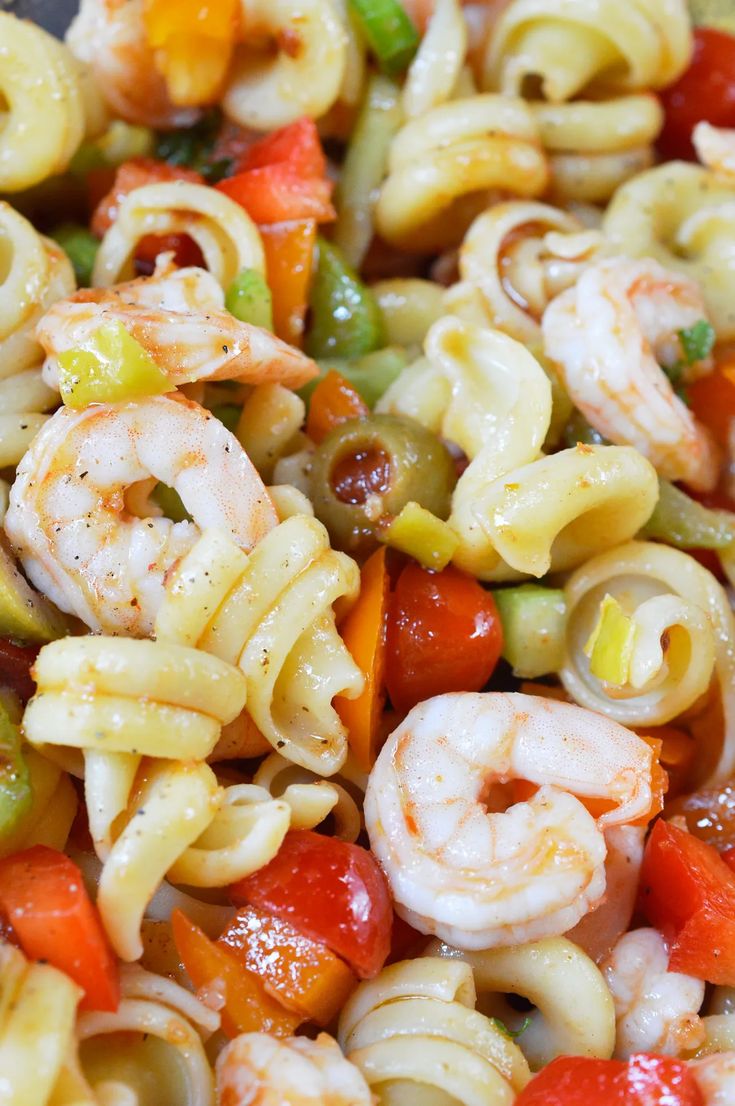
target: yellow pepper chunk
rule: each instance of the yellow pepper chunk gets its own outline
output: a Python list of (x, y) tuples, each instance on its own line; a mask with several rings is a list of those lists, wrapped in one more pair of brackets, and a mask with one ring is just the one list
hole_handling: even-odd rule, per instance
[(460, 540), (448, 524), (414, 501), (409, 501), (387, 527), (383, 529), (379, 536), (384, 543), (411, 556), (427, 569), (441, 570), (449, 563), (457, 548)]
[(226, 77), (238, 27), (239, 0), (209, 0), (208, 4), (197, 0), (144, 0), (144, 22), (147, 40), (155, 52), (155, 65), (165, 80), (170, 98), (175, 105), (194, 106), (217, 101)]
[(170, 380), (145, 350), (126, 330), (120, 321), (104, 324), (96, 331), (87, 347), (63, 352), (58, 355), (59, 373), (59, 386), (63, 402), (71, 408), (83, 408), (94, 403), (115, 403), (147, 396), (164, 394), (173, 390)]
[(600, 605), (600, 613), (596, 624), (584, 648), (584, 652), (590, 659), (590, 671), (597, 678), (611, 685), (622, 686), (628, 682), (630, 671), (630, 666), (637, 630), (633, 620), (625, 614), (619, 603), (611, 595), (606, 594)]

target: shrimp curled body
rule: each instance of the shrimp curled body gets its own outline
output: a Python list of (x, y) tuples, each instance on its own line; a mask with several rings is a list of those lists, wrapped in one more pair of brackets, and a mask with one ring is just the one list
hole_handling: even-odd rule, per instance
[[(189, 401), (162, 396), (135, 403), (93, 406), (77, 411), (62, 407), (43, 427), (18, 468), (6, 520), (6, 530), (31, 580), (63, 610), (77, 615), (95, 632), (149, 635), (163, 596), (165, 575), (194, 544), (202, 527), (222, 529), (240, 546), (249, 551), (278, 521), (263, 483), (236, 438), (209, 412)], [(166, 518), (135, 518), (125, 510), (125, 492), (131, 485), (152, 477), (176, 489), (194, 520), (175, 523)]]
[(296, 389), (317, 374), (317, 367), (311, 359), (262, 328), (240, 321), (224, 309), (224, 292), (208, 271), (194, 267), (177, 270), (164, 268), (149, 278), (140, 278), (108, 288), (85, 289), (53, 305), (37, 327), (37, 336), (47, 354), (43, 377), (48, 386), (58, 388), (58, 354), (89, 347), (101, 325), (120, 321), (170, 379), (172, 387), (200, 380), (238, 379), (251, 384), (274, 382)]
[[(482, 949), (521, 943), (565, 932), (600, 901), (605, 891), (605, 827), (635, 820), (650, 808), (652, 752), (641, 739), (618, 724), (576, 706), (520, 694), (462, 693), (441, 695), (415, 707), (385, 744), (371, 774), (365, 801), (365, 817), (371, 845), (389, 879), (398, 912), (414, 926), (465, 949)], [(530, 801), (517, 803), (502, 812), (490, 812), (498, 786), (520, 778), (540, 786)], [(595, 820), (576, 795), (612, 800), (614, 808)]]
[[(674, 364), (681, 356), (676, 333), (706, 318), (706, 311), (698, 285), (683, 275), (669, 271), (650, 259), (635, 261), (617, 258), (595, 263), (584, 272), (575, 286), (559, 295), (545, 311), (542, 324), (546, 353), (557, 369), (574, 403), (596, 429), (616, 444), (633, 445), (670, 481), (683, 480), (698, 490), (710, 490), (717, 480), (718, 456), (708, 434), (676, 394), (660, 364)], [(689, 378), (708, 370), (706, 363), (689, 370)]]

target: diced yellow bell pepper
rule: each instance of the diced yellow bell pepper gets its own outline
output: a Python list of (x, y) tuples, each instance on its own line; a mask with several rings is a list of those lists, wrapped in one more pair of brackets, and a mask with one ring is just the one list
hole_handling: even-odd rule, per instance
[(425, 568), (435, 570), (442, 570), (451, 560), (459, 543), (458, 537), (448, 524), (414, 501), (409, 501), (388, 526), (383, 529), (379, 536), (384, 543), (411, 556)]
[(590, 671), (597, 678), (613, 686), (622, 686), (628, 682), (630, 670), (630, 663), (637, 633), (637, 628), (631, 618), (626, 615), (618, 602), (611, 595), (606, 594), (600, 605), (600, 613), (596, 624), (584, 648), (584, 652), (590, 659)]
[(63, 402), (69, 407), (82, 408), (94, 403), (107, 403), (122, 402), (146, 396), (159, 395), (173, 390), (170, 380), (140, 344), (129, 334), (121, 323), (116, 321), (104, 325), (96, 331), (87, 347), (63, 352), (58, 355), (59, 373), (59, 386)]

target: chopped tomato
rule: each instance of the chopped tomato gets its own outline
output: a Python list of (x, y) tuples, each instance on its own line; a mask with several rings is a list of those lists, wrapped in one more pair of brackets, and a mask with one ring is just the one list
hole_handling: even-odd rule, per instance
[(314, 219), (317, 223), (330, 222), (337, 216), (330, 200), (333, 188), (331, 182), (324, 178), (303, 176), (286, 164), (277, 164), (242, 172), (219, 182), (215, 187), (242, 206), (257, 224), (270, 224), (290, 220)]
[(260, 978), (237, 960), (225, 947), (210, 940), (205, 933), (177, 909), (173, 911), (171, 918), (172, 933), (181, 960), (195, 988), (216, 991), (224, 1002), (222, 1010), (222, 1028), (231, 1039), (244, 1032), (266, 1032), (278, 1037), (289, 1037), (304, 1018), (289, 1010), (268, 994)]
[(382, 547), (373, 553), (363, 565), (359, 597), (340, 625), (340, 633), (347, 648), (365, 676), (365, 688), (357, 699), (336, 697), (334, 706), (348, 732), (349, 745), (360, 767), (365, 771), (371, 770), (379, 750), (378, 740), (385, 695), (386, 634), (389, 597), (389, 578), (386, 566), (386, 549)]
[(720, 854), (724, 862), (735, 872), (735, 846), (734, 846), (727, 849)]
[(394, 913), (389, 962), (394, 963), (420, 954), (421, 946), (425, 946), (429, 939), (426, 935), (415, 929), (411, 925)]
[(230, 897), (236, 905), (249, 903), (290, 923), (306, 935), (325, 944), (350, 964), (360, 978), (369, 978), (377, 974), (389, 954), (393, 913), (390, 896), (384, 875), (370, 852), (359, 846), (304, 830), (288, 833), (276, 857), (261, 870), (229, 887)]
[(677, 82), (664, 91), (661, 97), (665, 113), (664, 127), (658, 142), (659, 148), (666, 159), (679, 158), (694, 159), (695, 155), (691, 141), (691, 133), (697, 122), (704, 120), (721, 127), (735, 127), (735, 38), (723, 31), (698, 26), (694, 31), (694, 53), (689, 67)]
[(6, 638), (0, 638), (0, 685), (10, 687), (23, 701), (27, 701), (35, 692), (36, 685), (31, 673), (31, 669), (39, 651), (39, 646), (20, 646)]
[(349, 967), (324, 944), (304, 935), (290, 923), (251, 906), (240, 908), (217, 942), (228, 949), (240, 963), (259, 977), (266, 990), (285, 1006), (293, 1010), (303, 1018), (325, 1026), (336, 1016), (357, 984), (357, 979)]
[(627, 1062), (566, 1056), (555, 1059), (537, 1074), (515, 1100), (515, 1106), (704, 1106), (704, 1099), (690, 1070), (684, 1062), (671, 1057), (638, 1054), (631, 1057)]
[(118, 964), (110, 948), (97, 910), (86, 891), (80, 869), (71, 859), (54, 849), (40, 844), (0, 860), (0, 909), (11, 925), (25, 954), (33, 960), (45, 960), (71, 977), (86, 992), (79, 1008), (86, 1010), (116, 1011), (119, 1000)]
[(690, 833), (721, 851), (735, 846), (735, 779), (718, 786), (701, 788), (678, 798), (667, 804), (666, 810), (668, 818), (683, 816)]
[(701, 377), (687, 387), (687, 397), (690, 408), (699, 421), (709, 428), (716, 440), (723, 448), (727, 448), (730, 429), (735, 413), (735, 355), (730, 351), (725, 355), (718, 355), (715, 367), (711, 373)]
[(273, 310), (274, 330), (277, 336), (300, 348), (303, 339), (305, 319), (311, 285), (317, 224), (314, 220), (300, 220), (273, 224), (259, 227), (265, 253), (268, 282), (273, 298)]
[(252, 144), (239, 162), (236, 174), (220, 182), (216, 187), (242, 206), (257, 223), (266, 225), (290, 220), (312, 219), (318, 222), (332, 221), (336, 215), (330, 200), (333, 186), (326, 176), (326, 163), (314, 120), (305, 117)]
[(486, 683), (495, 668), (502, 650), (502, 627), (493, 597), (476, 580), (451, 566), (438, 573), (429, 571), (412, 562), (405, 567), (399, 576), (391, 602), (388, 622), (386, 676), (388, 691), (393, 706), (401, 712), (432, 696), (451, 691), (479, 691)]
[(320, 444), (333, 428), (341, 423), (354, 418), (364, 417), (369, 414), (369, 409), (357, 390), (342, 376), (334, 370), (330, 370), (317, 385), (311, 397), (306, 425), (306, 433), (316, 444)]
[(712, 983), (735, 985), (735, 875), (713, 847), (670, 823), (660, 820), (654, 826), (646, 846), (640, 877), (639, 908), (649, 921), (664, 934), (670, 945), (670, 970), (689, 974)]
[(194, 170), (181, 166), (173, 166), (163, 161), (144, 157), (129, 160), (121, 165), (118, 169), (111, 189), (98, 204), (92, 216), (91, 229), (94, 234), (101, 238), (117, 218), (120, 205), (130, 192), (149, 184), (182, 180), (200, 184), (205, 184), (204, 178)]

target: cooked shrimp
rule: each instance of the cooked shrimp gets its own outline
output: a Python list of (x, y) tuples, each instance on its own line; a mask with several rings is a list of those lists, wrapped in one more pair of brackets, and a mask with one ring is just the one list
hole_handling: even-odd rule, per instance
[(699, 160), (708, 168), (714, 172), (723, 176), (730, 177), (735, 176), (735, 129), (720, 128), (713, 126), (709, 123), (701, 121), (695, 127), (692, 133), (692, 140)]
[(704, 1100), (704, 1106), (731, 1106), (735, 1101), (735, 1052), (729, 1051), (716, 1054), (691, 1062), (691, 1069)]
[(120, 321), (171, 380), (172, 387), (201, 380), (239, 380), (252, 384), (272, 382), (296, 389), (318, 374), (318, 368), (311, 359), (261, 327), (241, 322), (224, 309), (224, 295), (219, 284), (208, 271), (194, 267), (178, 270), (165, 267), (149, 278), (141, 278), (109, 288), (85, 289), (53, 305), (37, 326), (37, 336), (47, 355), (43, 377), (48, 386), (58, 388), (58, 354), (69, 350), (88, 348), (98, 328), (111, 321)]
[[(164, 395), (131, 404), (97, 405), (78, 411), (61, 407), (42, 429), (19, 465), (4, 526), (31, 580), (61, 608), (81, 618), (94, 631), (144, 636), (150, 633), (162, 597), (165, 575), (193, 545), (202, 527), (220, 528), (247, 551), (278, 521), (264, 485), (236, 438), (215, 418), (193, 402)], [(194, 520), (175, 523), (164, 517), (139, 519), (126, 512), (124, 496), (128, 487), (151, 476), (176, 489)]]
[[(519, 694), (442, 694), (415, 707), (387, 740), (370, 775), (364, 810), (371, 844), (389, 879), (398, 913), (417, 928), (464, 949), (480, 949), (516, 944), (564, 933), (601, 900), (605, 890), (605, 827), (631, 821), (645, 814), (651, 804), (651, 750), (638, 736), (605, 717), (566, 703)], [(506, 809), (494, 801), (498, 786), (519, 778), (540, 786), (537, 794)], [(576, 795), (611, 800), (615, 807), (595, 820)]]
[(614, 1001), (617, 1027), (615, 1056), (625, 1060), (638, 1051), (679, 1056), (685, 1050), (697, 1049), (706, 1034), (698, 1013), (704, 1000), (705, 982), (690, 976), (668, 970), (669, 952), (663, 937), (654, 928), (641, 928), (624, 934), (601, 966)]
[(373, 1100), (367, 1084), (358, 1068), (344, 1058), (338, 1044), (328, 1035), (322, 1032), (314, 1042), (304, 1037), (279, 1040), (262, 1033), (247, 1033), (239, 1036), (226, 1046), (216, 1062), (218, 1106), (337, 1106), (371, 1106)]
[(165, 82), (156, 69), (153, 52), (146, 41), (143, 18), (143, 0), (81, 0), (79, 11), (66, 34), (66, 43), (76, 57), (91, 66), (97, 85), (115, 114), (130, 122), (163, 128), (188, 126), (197, 120), (198, 112), (174, 106), (169, 99)]
[(632, 825), (612, 826), (605, 833), (607, 855), (605, 863), (605, 894), (599, 905), (589, 913), (565, 936), (579, 946), (598, 964), (608, 955), (622, 934), (628, 929), (634, 910), (644, 849), (645, 827)]
[[(573, 402), (598, 431), (615, 443), (635, 446), (667, 480), (684, 480), (697, 489), (710, 490), (718, 477), (718, 454), (708, 434), (677, 395), (659, 363), (673, 365), (682, 357), (677, 332), (707, 317), (698, 285), (687, 277), (666, 270), (651, 259), (633, 260), (617, 258), (594, 263), (582, 274), (576, 285), (558, 296), (544, 312), (542, 327), (546, 353), (557, 369)], [(688, 379), (709, 369), (709, 362), (699, 362), (688, 371)]]

